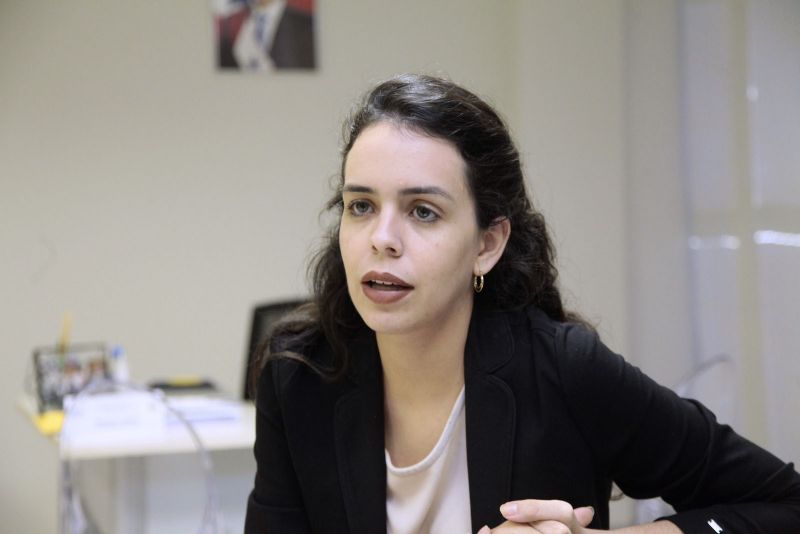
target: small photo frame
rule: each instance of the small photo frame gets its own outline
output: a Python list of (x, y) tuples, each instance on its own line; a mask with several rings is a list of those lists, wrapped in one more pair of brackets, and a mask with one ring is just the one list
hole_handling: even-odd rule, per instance
[(214, 21), (217, 67), (222, 70), (273, 73), (290, 70), (311, 71), (316, 68), (315, 25), (315, 0), (211, 0)]
[(62, 410), (64, 396), (76, 394), (94, 379), (109, 377), (109, 363), (106, 345), (102, 343), (85, 343), (70, 345), (66, 348), (58, 347), (41, 347), (33, 350), (33, 360), (36, 389), (37, 402), (40, 413), (52, 410)]

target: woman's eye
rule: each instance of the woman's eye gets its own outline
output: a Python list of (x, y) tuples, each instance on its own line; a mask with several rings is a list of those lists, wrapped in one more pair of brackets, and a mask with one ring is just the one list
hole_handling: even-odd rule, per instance
[(423, 205), (419, 205), (414, 207), (412, 211), (413, 216), (419, 220), (425, 222), (430, 222), (434, 221), (439, 218), (437, 214), (432, 210), (428, 207)]
[(361, 216), (367, 214), (371, 211), (371, 206), (369, 202), (362, 200), (354, 200), (348, 204), (348, 210), (352, 215), (357, 216)]

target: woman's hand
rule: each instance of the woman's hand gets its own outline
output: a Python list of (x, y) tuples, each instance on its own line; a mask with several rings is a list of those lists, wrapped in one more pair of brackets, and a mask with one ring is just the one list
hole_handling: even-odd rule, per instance
[(587, 534), (592, 531), (583, 528), (590, 523), (594, 515), (594, 509), (590, 507), (573, 508), (570, 504), (563, 501), (553, 500), (530, 500), (511, 501), (501, 506), (500, 510), (502, 514), (508, 521), (491, 530), (485, 525), (477, 534), (501, 533), (514, 534)]
[[(477, 534), (588, 534), (602, 532), (598, 530), (584, 528), (593, 520), (594, 512), (593, 507), (584, 507), (574, 508), (567, 502), (555, 500), (529, 500), (510, 501), (501, 506), (500, 511), (507, 521), (491, 530), (487, 525), (481, 528)], [(681, 534), (681, 530), (671, 522), (663, 520), (624, 528), (613, 531), (621, 534)]]

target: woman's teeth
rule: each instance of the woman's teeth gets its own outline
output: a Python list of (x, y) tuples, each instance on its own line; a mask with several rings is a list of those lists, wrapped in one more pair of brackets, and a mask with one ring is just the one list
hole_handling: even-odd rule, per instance
[(368, 283), (373, 287), (378, 287), (382, 289), (401, 289), (404, 287), (390, 282), (381, 281), (377, 280), (372, 280)]

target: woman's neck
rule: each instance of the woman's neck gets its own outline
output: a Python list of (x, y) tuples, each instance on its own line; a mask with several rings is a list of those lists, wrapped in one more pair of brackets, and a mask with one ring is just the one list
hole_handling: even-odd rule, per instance
[(453, 315), (446, 324), (438, 324), (424, 332), (388, 335), (376, 334), (383, 370), (385, 397), (388, 404), (401, 403), (408, 408), (433, 402), (450, 401), (455, 399), (464, 383), (463, 368), (464, 353), (471, 314), (471, 307)]
[(383, 369), (385, 421), (385, 444), (394, 465), (400, 467), (414, 465), (427, 456), (439, 438), (453, 406), (464, 384), (464, 353), (471, 314), (471, 305), (469, 308), (449, 317), (444, 325), (438, 324), (426, 331), (405, 335), (376, 335)]

